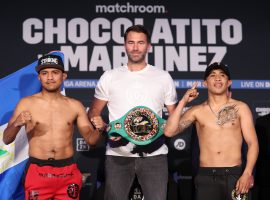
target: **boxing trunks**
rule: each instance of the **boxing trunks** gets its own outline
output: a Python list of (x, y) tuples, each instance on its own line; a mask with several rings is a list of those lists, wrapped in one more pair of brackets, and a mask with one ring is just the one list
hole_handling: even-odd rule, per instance
[(238, 166), (233, 167), (200, 167), (197, 175), (195, 179), (196, 200), (248, 200), (248, 195), (246, 194), (237, 194), (236, 191), (236, 183), (242, 174), (242, 167)]
[(30, 157), (25, 170), (24, 184), (25, 190), (25, 200), (33, 200), (64, 199), (62, 200), (74, 199), (79, 200), (79, 196), (82, 183), (82, 175), (73, 159), (74, 158), (70, 158), (59, 160), (50, 159), (48, 160), (41, 160), (36, 158)]

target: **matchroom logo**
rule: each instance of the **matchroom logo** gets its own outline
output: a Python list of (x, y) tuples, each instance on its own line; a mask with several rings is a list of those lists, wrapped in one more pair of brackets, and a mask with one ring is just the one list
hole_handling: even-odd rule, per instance
[(128, 2), (125, 3), (127, 4), (121, 4), (117, 3), (113, 5), (96, 5), (96, 10), (95, 8), (96, 13), (166, 13), (166, 9), (164, 5), (133, 5)]

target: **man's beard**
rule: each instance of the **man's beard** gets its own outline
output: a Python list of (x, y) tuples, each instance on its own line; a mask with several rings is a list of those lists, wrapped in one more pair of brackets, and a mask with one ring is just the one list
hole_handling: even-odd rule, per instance
[(142, 54), (142, 55), (137, 58), (139, 59), (133, 59), (133, 56), (131, 54), (127, 54), (129, 60), (134, 63), (140, 63), (144, 61), (145, 61), (146, 54)]

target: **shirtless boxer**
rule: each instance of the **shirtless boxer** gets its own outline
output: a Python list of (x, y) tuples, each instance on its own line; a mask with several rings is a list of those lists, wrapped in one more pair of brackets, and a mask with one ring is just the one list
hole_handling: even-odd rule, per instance
[(76, 124), (83, 138), (91, 145), (96, 144), (100, 136), (98, 125), (95, 130), (88, 119), (84, 106), (78, 101), (61, 94), (61, 86), (63, 82), (67, 77), (61, 57), (57, 55), (45, 55), (38, 60), (38, 64), (36, 68), (37, 74), (42, 86), (42, 92), (24, 98), (19, 101), (3, 135), (3, 140), (5, 144), (9, 144), (14, 141), (19, 130), (24, 126), (27, 134), (29, 145), (29, 160), (25, 172), (25, 199), (79, 199), (79, 194), (82, 183), (82, 176), (73, 159), (74, 150), (73, 149), (73, 137), (74, 125)]
[[(195, 179), (196, 200), (212, 200), (247, 199), (247, 194), (249, 190), (253, 185), (253, 179), (252, 172), (258, 156), (258, 143), (252, 117), (252, 114), (248, 106), (243, 102), (228, 97), (227, 91), (232, 83), (230, 76), (229, 68), (225, 65), (221, 63), (213, 63), (207, 67), (204, 77), (204, 85), (208, 90), (208, 99), (201, 104), (192, 107), (182, 114), (183, 108), (198, 96), (197, 84), (187, 91), (179, 103), (176, 109), (168, 119), (164, 135), (171, 137), (181, 132), (193, 123), (195, 124), (197, 131), (200, 152), (199, 161), (200, 164), (198, 174)], [(248, 148), (247, 155), (247, 161), (245, 166), (242, 166), (242, 160), (241, 149), (244, 138)]]

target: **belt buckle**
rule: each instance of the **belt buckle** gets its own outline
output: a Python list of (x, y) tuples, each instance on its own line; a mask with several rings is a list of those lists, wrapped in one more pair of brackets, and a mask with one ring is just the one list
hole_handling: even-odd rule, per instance
[(163, 134), (164, 126), (165, 128), (166, 121), (160, 117), (153, 111), (149, 108), (144, 106), (138, 106), (128, 111), (126, 115), (117, 120), (110, 123), (108, 129), (107, 129), (109, 136), (115, 136), (115, 132), (131, 142), (137, 145), (145, 145), (150, 143), (156, 139)]
[(149, 108), (143, 107), (138, 107), (131, 111), (126, 117), (124, 122), (125, 130), (128, 135), (135, 140), (140, 141), (145, 141), (155, 136), (158, 131), (158, 120), (156, 116)]

